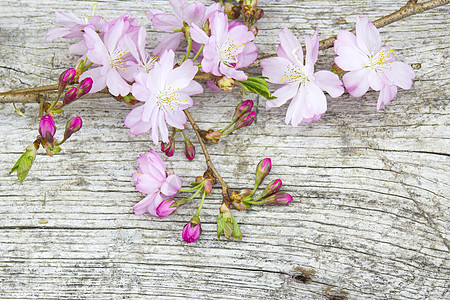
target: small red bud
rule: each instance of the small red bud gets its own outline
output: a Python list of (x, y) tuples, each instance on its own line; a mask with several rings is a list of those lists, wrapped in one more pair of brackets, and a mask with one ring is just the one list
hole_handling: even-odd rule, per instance
[(67, 85), (74, 79), (76, 74), (76, 70), (74, 68), (70, 68), (60, 74), (59, 78), (58, 87), (58, 91), (61, 92), (62, 92)]
[(66, 125), (64, 135), (64, 140), (66, 140), (74, 133), (80, 130), (82, 126), (82, 119), (79, 117), (73, 117)]
[(271, 160), (270, 158), (266, 158), (262, 160), (261, 160), (257, 166), (256, 170), (255, 185), (257, 186), (261, 185), (260, 184), (269, 173), (271, 169)]
[(254, 104), (255, 103), (251, 100), (246, 100), (237, 105), (235, 112), (232, 118), (233, 121), (237, 120), (240, 117), (244, 114), (250, 111), (251, 111), (252, 108)]
[(282, 185), (282, 181), (280, 179), (276, 179), (276, 180), (271, 181), (267, 186), (260, 196), (260, 198), (264, 198), (271, 195), (275, 193), (280, 189)]
[(278, 192), (264, 199), (264, 204), (284, 205), (286, 205), (290, 203), (293, 199), (291, 195), (287, 193), (282, 192)]
[(256, 115), (256, 112), (252, 111), (251, 111), (244, 114), (240, 117), (239, 118), (234, 125), (234, 129), (238, 129), (251, 125), (255, 119)]
[(75, 86), (65, 93), (65, 95), (63, 101), (63, 105), (67, 105), (73, 102), (77, 99), (77, 89)]
[(54, 122), (53, 118), (49, 115), (45, 115), (40, 119), (39, 126), (39, 132), (42, 137), (53, 147), (54, 147), (54, 139), (53, 137), (56, 131), (55, 123)]
[(185, 139), (185, 154), (187, 158), (191, 161), (195, 158), (195, 148), (194, 146), (189, 139)]
[(206, 180), (205, 182), (204, 189), (205, 192), (207, 196), (208, 195), (212, 192), (212, 182), (210, 180)]
[(78, 87), (77, 99), (83, 96), (88, 93), (91, 89), (93, 84), (93, 82), (92, 78), (88, 77), (81, 81)]

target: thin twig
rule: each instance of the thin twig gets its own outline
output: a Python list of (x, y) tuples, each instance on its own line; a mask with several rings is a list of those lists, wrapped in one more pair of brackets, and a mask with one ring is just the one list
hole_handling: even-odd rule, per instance
[[(417, 0), (409, 0), (406, 5), (401, 8), (395, 12), (374, 21), (373, 20), (373, 24), (378, 28), (380, 28), (402, 19), (415, 14), (441, 6), (448, 4), (450, 0), (432, 0), (422, 3), (417, 3)], [(327, 49), (333, 46), (337, 36), (333, 36), (326, 39), (319, 41), (319, 49), (322, 50)], [(271, 55), (265, 56), (258, 59), (249, 66), (250, 68), (259, 66), (260, 62), (264, 59), (276, 56), (276, 53)], [(353, 28), (351, 32), (355, 33), (357, 28)], [(305, 51), (305, 48), (302, 50)]]
[(203, 151), (203, 152), (207, 166), (213, 173), (217, 180), (218, 180), (222, 187), (222, 195), (224, 199), (228, 199), (229, 198), (228, 187), (226, 183), (220, 175), (219, 173), (212, 162), (205, 144), (199, 132), (201, 130), (200, 129), (196, 123), (187, 108), (186, 110), (185, 108), (184, 112), (189, 122), (193, 128), (199, 142)]

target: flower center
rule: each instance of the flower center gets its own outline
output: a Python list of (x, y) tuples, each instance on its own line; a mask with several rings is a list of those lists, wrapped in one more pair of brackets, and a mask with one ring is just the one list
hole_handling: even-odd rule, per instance
[(394, 56), (391, 54), (395, 51), (392, 49), (388, 49), (387, 47), (383, 47), (377, 54), (369, 56), (369, 60), (366, 66), (364, 67), (370, 68), (376, 71), (379, 70), (391, 69), (390, 65), (394, 59)]
[(235, 67), (238, 61), (237, 56), (242, 52), (242, 48), (241, 47), (245, 46), (245, 42), (240, 45), (236, 45), (228, 39), (219, 49), (218, 47), (219, 60), (226, 65), (233, 68)]
[(185, 98), (181, 98), (180, 99), (181, 93), (177, 93), (173, 88), (169, 87), (168, 89), (164, 90), (160, 90), (156, 98), (156, 102), (159, 107), (160, 110), (169, 113), (175, 114), (175, 112), (180, 110), (181, 109), (179, 101), (187, 101), (187, 99)]
[(147, 55), (143, 61), (141, 61), (139, 65), (145, 70), (145, 72), (149, 73), (150, 70), (153, 69), (155, 63), (158, 59), (158, 57), (147, 54)]
[(92, 16), (91, 14), (90, 16), (86, 14), (81, 16), (82, 18), (83, 25), (84, 24), (88, 24), (89, 19), (95, 15), (95, 8), (98, 6), (96, 5), (98, 4), (94, 3), (92, 12)]
[(282, 81), (286, 84), (291, 85), (299, 83), (303, 84), (304, 83), (310, 80), (308, 76), (303, 72), (302, 67), (293, 64), (289, 64), (291, 65), (288, 65), (283, 77), (282, 76)]
[(130, 51), (123, 52), (123, 49), (122, 51), (119, 44), (118, 47), (109, 55), (109, 59), (111, 67), (113, 67), (117, 69), (125, 70), (126, 68), (125, 60), (123, 57), (125, 54), (129, 52)]

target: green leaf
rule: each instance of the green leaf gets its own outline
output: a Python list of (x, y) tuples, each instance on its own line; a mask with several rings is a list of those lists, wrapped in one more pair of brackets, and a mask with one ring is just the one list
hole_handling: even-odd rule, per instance
[(223, 215), (221, 212), (218, 217), (217, 224), (217, 237), (220, 242), (220, 237), (221, 235), (224, 231), (224, 226)]
[(236, 82), (245, 92), (249, 92), (261, 95), (267, 99), (275, 99), (276, 97), (271, 96), (271, 95), (267, 81), (266, 82), (267, 77), (261, 76), (257, 76), (253, 77), (248, 77), (248, 79), (244, 81), (236, 81)]

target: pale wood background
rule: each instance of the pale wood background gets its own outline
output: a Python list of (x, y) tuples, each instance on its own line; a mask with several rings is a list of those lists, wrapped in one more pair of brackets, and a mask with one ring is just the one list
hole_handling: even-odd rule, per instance
[[(130, 175), (136, 167), (136, 156), (152, 147), (149, 136), (132, 137), (122, 123), (130, 108), (109, 98), (80, 100), (69, 107), (57, 121), (57, 134), (62, 135), (65, 120), (74, 115), (83, 116), (84, 128), (65, 145), (62, 153), (51, 158), (40, 152), (27, 180), (21, 185), (8, 172), (25, 147), (37, 136), (38, 104), (18, 104), (27, 117), (18, 117), (10, 103), (0, 103), (1, 139), (0, 162), (0, 299), (7, 299), (289, 299), (326, 299), (326, 290), (344, 291), (350, 299), (450, 299), (449, 228), (449, 76), (448, 7), (443, 7), (404, 19), (381, 30), (382, 38), (393, 48), (399, 61), (421, 64), (413, 89), (400, 92), (383, 111), (376, 112), (377, 92), (371, 92), (358, 99), (345, 95), (337, 99), (329, 98), (328, 111), (319, 122), (294, 128), (283, 124), (287, 106), (265, 112), (263, 98), (257, 101), (258, 116), (256, 124), (210, 147), (213, 161), (231, 188), (251, 187), (255, 165), (264, 157), (272, 157), (274, 169), (268, 179), (282, 178), (285, 190), (296, 199), (287, 207), (261, 207), (234, 213), (244, 235), (241, 242), (216, 241), (215, 223), (221, 198), (219, 188), (207, 199), (201, 216), (204, 233), (195, 244), (185, 244), (181, 238), (182, 227), (196, 211), (196, 203), (189, 204), (172, 216), (162, 219), (133, 215), (131, 207), (143, 197), (130, 182)], [(93, 1), (24, 1), (0, 1), (0, 91), (55, 83), (60, 72), (76, 61), (67, 54), (68, 40), (44, 43), (45, 32), (51, 28), (54, 11), (74, 11), (77, 15), (90, 14)], [(354, 15), (367, 15), (373, 20), (396, 10), (407, 1), (375, 0), (308, 1), (279, 0), (260, 2), (267, 15), (259, 24), (260, 32), (257, 42), (261, 55), (273, 53), (278, 45), (278, 30), (286, 24), (298, 37), (319, 30), (319, 37), (324, 38), (354, 27)], [(231, 93), (207, 93), (197, 98), (192, 113), (203, 129), (224, 126), (241, 97), (237, 90)], [(110, 19), (129, 9), (149, 30), (153, 30), (144, 14), (149, 6), (170, 10), (167, 1), (98, 1), (97, 13)], [(165, 160), (169, 169), (181, 175), (186, 184), (204, 171), (204, 162), (197, 145), (198, 156), (192, 163), (185, 160), (179, 135), (175, 157)], [(318, 68), (330, 68), (334, 53), (329, 49), (320, 53)], [(308, 285), (300, 281), (298, 267), (314, 269), (316, 274)], [(155, 46), (157, 33), (150, 31), (149, 46)]]

